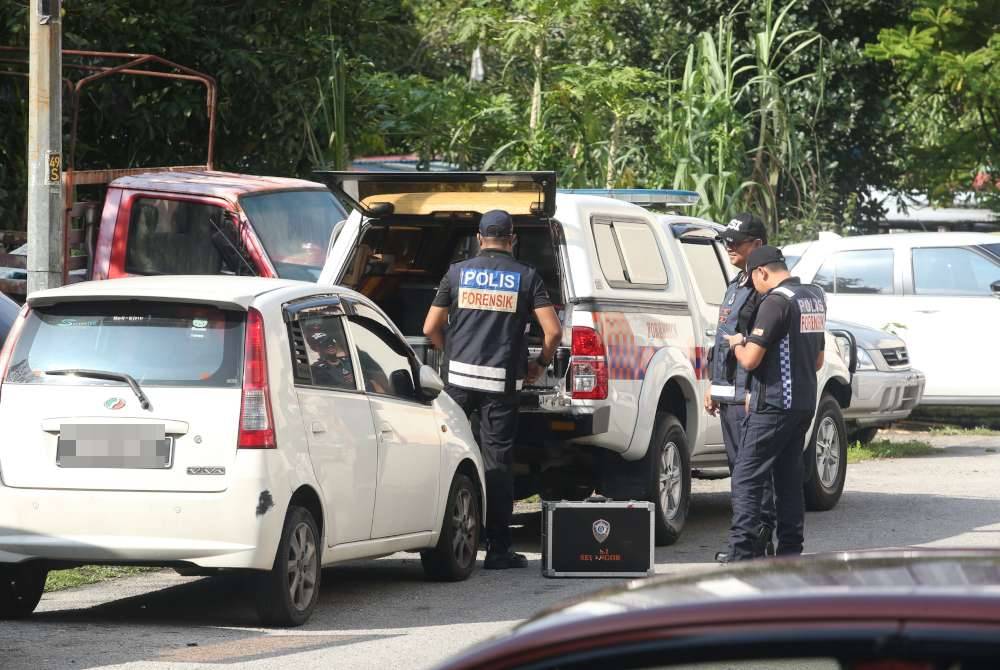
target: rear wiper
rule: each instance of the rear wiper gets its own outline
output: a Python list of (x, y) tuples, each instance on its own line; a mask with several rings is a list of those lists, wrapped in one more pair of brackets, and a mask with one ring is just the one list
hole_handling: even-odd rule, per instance
[(148, 398), (142, 390), (138, 383), (131, 375), (124, 373), (83, 369), (64, 369), (47, 371), (43, 374), (57, 376), (74, 376), (113, 381), (118, 381), (126, 383), (138, 398), (142, 409), (147, 410), (151, 409), (151, 404)]

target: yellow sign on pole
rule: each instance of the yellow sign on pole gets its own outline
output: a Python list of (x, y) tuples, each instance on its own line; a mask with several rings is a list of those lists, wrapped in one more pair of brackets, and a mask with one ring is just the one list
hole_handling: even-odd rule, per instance
[(61, 183), (61, 154), (58, 152), (49, 152), (48, 157), (48, 161), (47, 182), (50, 184), (54, 184)]

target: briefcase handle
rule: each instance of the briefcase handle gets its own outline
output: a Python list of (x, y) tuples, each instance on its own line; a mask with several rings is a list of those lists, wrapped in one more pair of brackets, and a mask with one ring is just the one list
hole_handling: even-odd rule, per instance
[(611, 499), (599, 494), (597, 495), (593, 495), (587, 498), (584, 502), (593, 503), (603, 503), (611, 501)]

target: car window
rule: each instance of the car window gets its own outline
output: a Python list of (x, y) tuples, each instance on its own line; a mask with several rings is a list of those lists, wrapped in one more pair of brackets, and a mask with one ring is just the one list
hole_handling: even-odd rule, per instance
[(408, 347), (398, 336), (379, 321), (361, 316), (353, 316), (349, 321), (350, 332), (357, 351), (365, 391), (412, 400), (418, 399)]
[(693, 277), (705, 301), (712, 305), (721, 305), (724, 298), (728, 282), (716, 250), (716, 246), (712, 243), (701, 243), (684, 240), (681, 246), (686, 256), (692, 271)]
[(249, 195), (241, 198), (240, 203), (251, 225), (264, 247), (279, 277), (307, 281), (317, 281), (321, 272), (332, 232), (337, 223), (347, 217), (346, 212), (329, 191), (290, 191)]
[(305, 316), (289, 325), (292, 331), (293, 361), (295, 367), (296, 383), (325, 388), (343, 390), (358, 390), (342, 317), (325, 315), (317, 316)]
[(838, 252), (824, 262), (814, 277), (812, 282), (827, 291), (839, 294), (893, 294), (893, 251), (885, 249), (877, 250), (855, 250)]
[(650, 227), (644, 223), (616, 221), (612, 222), (595, 220), (592, 225), (599, 263), (606, 279), (612, 286), (627, 288), (665, 287), (667, 283), (667, 275), (659, 250), (659, 246)]
[(178, 274), (183, 275), (208, 275), (235, 271), (226, 262), (221, 249), (228, 248), (228, 243), (215, 226), (223, 226), (223, 208), (210, 205), (188, 201), (141, 197), (132, 203), (126, 248), (125, 271), (131, 274), (144, 275)]
[(968, 248), (958, 247), (946, 247), (942, 248), (912, 248), (914, 293), (924, 295), (953, 295), (960, 296), (991, 295), (990, 284), (1000, 280), (1000, 264)]
[(82, 377), (46, 376), (44, 372), (53, 370), (84, 369), (130, 374), (143, 386), (238, 387), (241, 381), (245, 313), (225, 310), (209, 306), (140, 301), (109, 301), (88, 303), (68, 303), (32, 309), (14, 351), (6, 381), (29, 384), (104, 384), (109, 383)]

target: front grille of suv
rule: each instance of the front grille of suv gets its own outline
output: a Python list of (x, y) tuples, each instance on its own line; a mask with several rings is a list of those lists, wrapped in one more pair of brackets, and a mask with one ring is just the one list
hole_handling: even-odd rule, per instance
[(888, 365), (892, 367), (900, 367), (909, 365), (909, 360), (907, 351), (905, 347), (900, 347), (898, 348), (889, 348), (880, 350), (883, 357)]

